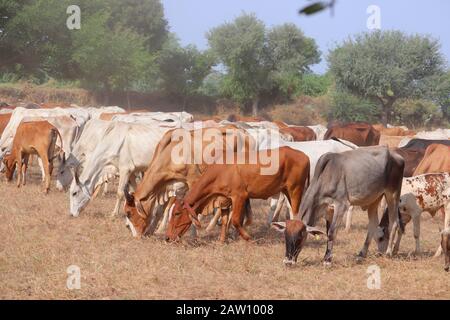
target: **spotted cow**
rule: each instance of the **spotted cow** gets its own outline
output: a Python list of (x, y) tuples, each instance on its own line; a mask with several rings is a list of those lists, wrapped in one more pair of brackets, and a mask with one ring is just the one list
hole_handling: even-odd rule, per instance
[[(423, 211), (428, 211), (433, 217), (439, 210), (445, 214), (445, 229), (450, 227), (450, 173), (432, 173), (430, 174), (425, 174), (403, 179), (402, 187), (402, 191), (399, 204), (399, 211), (401, 224), (397, 231), (397, 239), (393, 251), (394, 254), (398, 252), (399, 247), (404, 228), (407, 223), (412, 220), (414, 237), (416, 242), (415, 253), (420, 253), (420, 217)], [(386, 210), (380, 223), (380, 234), (383, 235), (388, 221)], [(440, 254), (441, 250), (439, 246), (436, 256)]]

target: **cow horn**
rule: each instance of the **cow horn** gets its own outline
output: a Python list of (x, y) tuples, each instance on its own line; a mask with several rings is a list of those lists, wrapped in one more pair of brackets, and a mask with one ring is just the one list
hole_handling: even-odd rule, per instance
[(133, 195), (129, 193), (129, 186), (130, 185), (126, 184), (124, 189), (124, 193), (127, 204), (131, 205), (132, 204), (134, 203), (134, 197)]
[(72, 173), (75, 180), (76, 184), (80, 184), (80, 183), (77, 171), (75, 168), (71, 168)]
[(139, 201), (135, 201), (136, 206), (137, 208), (137, 212), (143, 219), (147, 219), (147, 216), (145, 215), (145, 211), (142, 205), (141, 201), (137, 200)]

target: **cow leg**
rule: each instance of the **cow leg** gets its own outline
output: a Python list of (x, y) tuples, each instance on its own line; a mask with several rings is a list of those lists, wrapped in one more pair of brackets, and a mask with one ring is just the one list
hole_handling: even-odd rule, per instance
[(388, 207), (389, 220), (388, 233), (389, 238), (388, 243), (388, 245), (386, 253), (387, 256), (392, 256), (393, 250), (393, 244), (394, 236), (396, 229), (399, 225), (398, 205), (399, 197), (399, 196), (394, 193), (395, 194), (385, 194), (386, 200)]
[(40, 156), (36, 156), (38, 161), (38, 164), (40, 168), (41, 172), (42, 182), (45, 182), (45, 171), (44, 167), (43, 162)]
[(23, 172), (22, 174), (23, 157), (22, 159), (23, 155), (20, 151), (19, 154), (19, 159), (17, 159), (17, 187), (19, 188), (21, 186), (22, 176)]
[(276, 200), (272, 199), (271, 202), (271, 207), (269, 213), (268, 222), (269, 226), (272, 222), (277, 222), (282, 209), (286, 199), (284, 194), (282, 193), (280, 193), (278, 199)]
[(24, 155), (23, 159), (23, 163), (22, 164), (20, 170), (22, 170), (22, 185), (24, 186), (26, 183), (26, 175), (28, 166), (29, 156), (30, 155)]
[[(442, 211), (444, 215), (444, 229), (442, 230), (449, 230), (450, 226), (450, 203), (444, 208), (440, 209), (441, 213)], [(439, 245), (434, 255), (434, 258), (439, 257), (442, 255), (443, 249), (441, 245)]]
[(350, 232), (352, 220), (352, 218), (354, 206), (350, 206), (346, 213), (346, 219), (345, 228), (345, 232)]
[(234, 198), (232, 202), (233, 210), (232, 221), (233, 225), (239, 233), (242, 238), (246, 240), (250, 240), (250, 237), (243, 226), (242, 227), (243, 216), (245, 208), (246, 199), (244, 198)]
[(361, 250), (358, 255), (359, 257), (364, 258), (367, 256), (368, 249), (373, 238), (377, 230), (378, 224), (379, 224), (378, 219), (378, 207), (379, 201), (377, 201), (373, 203), (368, 207), (368, 220), (369, 218), (368, 230), (365, 241)]
[(124, 191), (125, 187), (129, 180), (130, 175), (130, 171), (122, 171), (124, 172), (120, 172), (120, 174), (117, 192), (117, 198), (115, 206), (113, 210), (110, 215), (111, 217), (116, 216), (118, 216), (120, 211), (120, 206), (124, 197)]
[(225, 242), (227, 238), (228, 226), (228, 222), (230, 210), (228, 209), (226, 209), (222, 211), (223, 215), (222, 216), (222, 221), (221, 230), (220, 239), (219, 239), (221, 243), (225, 243)]
[(47, 194), (50, 188), (51, 175), (50, 170), (50, 163), (47, 155), (46, 154), (42, 154), (42, 157), (40, 157), (41, 160), (43, 165), (44, 173), (44, 192)]
[(163, 218), (158, 228), (155, 232), (155, 234), (163, 234), (166, 228), (167, 223), (169, 219), (169, 217), (173, 209), (175, 200), (176, 200), (176, 197), (171, 197), (166, 205), (166, 207), (164, 213)]
[(208, 226), (205, 230), (207, 233), (211, 232), (211, 231), (217, 223), (217, 222), (220, 216), (221, 218), (222, 212), (222, 210), (219, 206), (218, 208), (214, 208), (214, 215), (210, 222)]
[(332, 260), (332, 253), (334, 241), (337, 236), (337, 232), (343, 216), (348, 209), (348, 205), (343, 204), (339, 203), (334, 205), (334, 207), (329, 206), (327, 209), (326, 219), (327, 235), (328, 238), (326, 252), (324, 258), (324, 265), (330, 265)]
[(415, 249), (414, 254), (420, 254), (420, 214), (419, 216), (415, 216), (413, 219), (413, 233), (415, 240)]

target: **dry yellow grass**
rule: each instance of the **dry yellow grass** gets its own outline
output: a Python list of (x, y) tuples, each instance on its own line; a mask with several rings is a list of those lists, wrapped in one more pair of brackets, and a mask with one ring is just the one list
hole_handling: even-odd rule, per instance
[[(222, 246), (214, 240), (216, 235), (201, 238), (196, 243), (187, 236), (182, 244), (166, 244), (161, 238), (153, 237), (142, 240), (133, 239), (126, 228), (122, 217), (112, 219), (105, 216), (114, 207), (114, 194), (95, 199), (77, 219), (68, 216), (68, 194), (60, 193), (53, 188), (49, 195), (43, 195), (35, 175), (27, 186), (19, 190), (12, 184), (0, 183), (0, 298), (5, 299), (255, 299), (411, 299), (415, 298), (450, 299), (450, 275), (444, 272), (442, 258), (432, 259), (432, 255), (438, 244), (438, 222), (428, 218), (424, 220), (422, 228), (422, 246), (425, 254), (416, 258), (408, 257), (407, 252), (414, 248), (410, 225), (402, 243), (400, 256), (391, 259), (375, 256), (373, 244), (371, 254), (362, 264), (355, 263), (355, 257), (365, 237), (367, 218), (366, 214), (357, 212), (351, 233), (347, 234), (340, 230), (335, 247), (334, 263), (332, 267), (324, 267), (321, 262), (325, 247), (324, 240), (309, 239), (296, 267), (290, 268), (283, 267), (284, 243), (281, 235), (265, 226), (267, 208), (264, 202), (254, 202), (255, 222), (250, 231), (255, 237), (255, 241), (247, 242), (238, 240)], [(81, 268), (81, 290), (70, 290), (66, 289), (67, 267), (75, 264)], [(374, 264), (381, 268), (381, 290), (371, 290), (367, 288), (367, 267)]]

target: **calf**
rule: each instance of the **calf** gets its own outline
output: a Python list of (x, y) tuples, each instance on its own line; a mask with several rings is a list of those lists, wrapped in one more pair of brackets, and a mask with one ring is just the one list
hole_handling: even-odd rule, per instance
[(17, 165), (18, 178), (17, 176), (17, 186), (25, 185), (25, 176), (30, 155), (37, 154), (43, 162), (45, 178), (44, 177), (45, 193), (49, 191), (50, 185), (50, 181), (53, 168), (52, 160), (55, 158), (54, 153), (56, 141), (58, 137), (62, 141), (61, 137), (57, 129), (52, 125), (46, 121), (33, 121), (31, 122), (22, 122), (17, 129), (13, 142), (11, 153), (6, 155), (3, 159), (5, 166), (5, 175), (7, 180), (11, 181)]
[[(428, 211), (433, 217), (437, 211), (445, 211), (445, 228), (450, 227), (450, 212), (448, 206), (450, 202), (450, 174), (446, 173), (434, 173), (430, 174), (426, 174), (403, 179), (402, 188), (402, 192), (399, 203), (399, 212), (402, 225), (397, 230), (397, 239), (393, 251), (394, 254), (398, 252), (404, 227), (411, 219), (413, 223), (413, 231), (416, 244), (415, 247), (415, 253), (420, 253), (420, 217), (423, 211)], [(380, 233), (383, 237), (387, 222), (387, 214), (386, 210), (380, 224)]]

